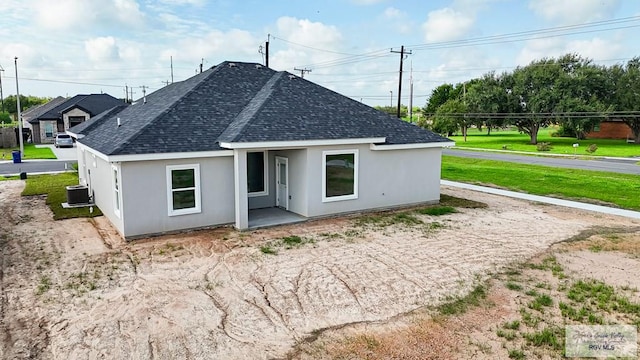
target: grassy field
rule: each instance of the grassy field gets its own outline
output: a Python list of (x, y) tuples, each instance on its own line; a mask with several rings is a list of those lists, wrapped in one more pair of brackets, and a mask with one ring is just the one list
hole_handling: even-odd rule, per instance
[(594, 171), (556, 168), (534, 165), (510, 163), (498, 161), (461, 158), (443, 155), (442, 170), (442, 179), (477, 184), (495, 186), (515, 191), (601, 204), (603, 203), (633, 210), (640, 210), (640, 177), (636, 175), (622, 174)]
[(466, 143), (462, 136), (451, 136), (450, 138), (456, 142), (456, 146), (461, 147), (478, 148), (498, 150), (506, 150), (531, 152), (539, 154), (549, 153), (560, 154), (574, 154), (573, 144), (578, 143), (579, 147), (575, 150), (575, 154), (583, 156), (591, 155), (586, 150), (590, 144), (596, 144), (598, 148), (592, 155), (599, 156), (628, 157), (640, 157), (640, 145), (627, 143), (626, 140), (593, 139), (581, 140), (576, 140), (575, 138), (557, 137), (552, 137), (551, 134), (558, 129), (552, 128), (541, 129), (538, 135), (538, 142), (551, 142), (552, 149), (548, 152), (537, 151), (536, 145), (529, 144), (530, 139), (528, 135), (524, 134), (520, 134), (517, 130), (492, 130), (491, 135), (487, 136), (485, 128), (481, 133), (475, 128), (469, 130)]
[[(33, 159), (56, 159), (56, 157), (50, 148), (36, 148), (34, 144), (24, 144), (24, 154), (22, 155), (22, 159), (32, 160)], [(20, 149), (17, 148), (13, 148), (9, 149), (0, 149), (0, 159), (8, 160), (12, 160), (12, 151)]]
[(54, 219), (58, 220), (63, 219), (81, 217), (93, 217), (103, 215), (96, 205), (93, 208), (93, 214), (88, 207), (82, 208), (76, 208), (68, 209), (62, 208), (61, 203), (66, 202), (66, 186), (78, 184), (78, 175), (74, 172), (68, 172), (51, 175), (39, 175), (29, 176), (26, 181), (26, 186), (22, 194), (23, 196), (38, 195), (47, 195), (46, 202), (54, 214)]

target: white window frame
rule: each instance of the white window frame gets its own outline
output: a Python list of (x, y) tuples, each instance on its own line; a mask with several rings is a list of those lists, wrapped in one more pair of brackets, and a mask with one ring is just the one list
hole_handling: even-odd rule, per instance
[(121, 193), (122, 183), (120, 174), (120, 170), (118, 166), (113, 163), (111, 167), (112, 171), (112, 186), (114, 198), (114, 211), (115, 215), (119, 218), (121, 217), (122, 197), (122, 191)]
[[(359, 149), (345, 149), (343, 150), (327, 150), (322, 152), (322, 202), (331, 202), (338, 201), (351, 200), (358, 199), (358, 188), (359, 166)], [(326, 186), (327, 176), (326, 171), (327, 155), (340, 155), (343, 154), (354, 154), (354, 193), (349, 195), (335, 196), (331, 197), (327, 197), (326, 190)]]
[(248, 197), (254, 197), (265, 196), (269, 195), (268, 171), (269, 166), (268, 162), (268, 158), (267, 151), (248, 151), (247, 154), (247, 159), (249, 153), (259, 153), (259, 152), (263, 153), (264, 174), (263, 175), (264, 190), (263, 191), (255, 192), (248, 192)]
[[(166, 176), (168, 216), (173, 216), (190, 214), (201, 213), (201, 197), (200, 174), (200, 164), (186, 164), (184, 165), (168, 165), (166, 168)], [(194, 188), (187, 188), (172, 190), (172, 170), (194, 170)], [(195, 207), (175, 210), (173, 208), (173, 192), (183, 190), (191, 190), (191, 189), (195, 190)]]

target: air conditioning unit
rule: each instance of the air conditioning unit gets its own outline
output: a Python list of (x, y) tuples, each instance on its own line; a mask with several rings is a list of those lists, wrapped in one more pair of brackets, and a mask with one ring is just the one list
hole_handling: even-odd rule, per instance
[(87, 186), (83, 185), (76, 185), (72, 186), (66, 186), (67, 198), (67, 202), (69, 205), (80, 204), (85, 204), (89, 203), (89, 190)]

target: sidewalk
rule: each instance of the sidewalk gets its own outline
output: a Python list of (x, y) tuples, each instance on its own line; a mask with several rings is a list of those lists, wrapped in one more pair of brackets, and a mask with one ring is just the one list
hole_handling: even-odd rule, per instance
[(640, 157), (636, 157), (626, 158), (622, 157), (600, 156), (589, 155), (579, 154), (576, 155), (572, 154), (559, 154), (536, 152), (537, 153), (524, 151), (507, 150), (493, 149), (479, 148), (465, 147), (454, 146), (450, 148), (453, 150), (466, 150), (470, 151), (491, 152), (510, 154), (525, 155), (533, 156), (552, 157), (577, 158), (585, 160), (598, 160), (603, 159), (608, 160), (619, 161), (640, 162)]
[(590, 211), (619, 216), (636, 219), (640, 219), (640, 212), (584, 203), (548, 197), (516, 192), (481, 186), (445, 180), (441, 180), (441, 185), (454, 187), (492, 194), (497, 195), (510, 197), (525, 200), (549, 204), (573, 208)]

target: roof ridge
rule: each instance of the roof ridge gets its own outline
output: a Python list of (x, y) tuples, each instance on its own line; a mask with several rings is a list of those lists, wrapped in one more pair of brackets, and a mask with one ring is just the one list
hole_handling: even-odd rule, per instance
[(283, 76), (286, 73), (282, 71), (280, 72), (276, 72), (263, 86), (220, 135), (218, 138), (218, 142), (224, 141), (227, 142), (233, 142), (242, 132), (257, 112), (261, 109), (272, 93), (275, 83), (279, 81)]
[[(208, 70), (206, 70), (211, 72), (203, 76), (186, 92), (181, 96), (177, 97), (174, 101), (170, 103), (152, 119), (143, 126), (135, 133), (130, 136), (126, 141), (121, 142), (119, 146), (115, 148), (111, 153), (116, 154), (126, 147), (145, 132), (145, 130), (151, 126), (160, 118), (165, 114), (169, 112), (177, 103), (192, 93), (200, 86), (210, 77), (217, 72), (223, 67), (219, 66), (215, 66)], [(194, 79), (194, 77), (181, 81), (180, 84)], [(144, 103), (139, 106), (145, 106)]]

